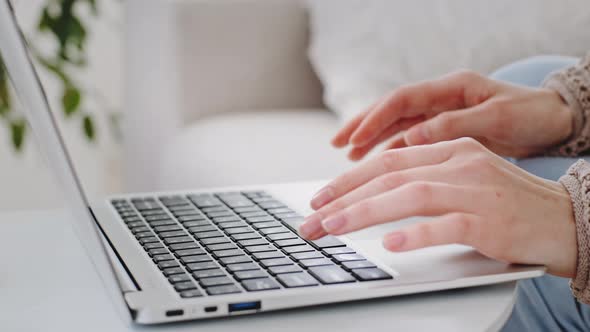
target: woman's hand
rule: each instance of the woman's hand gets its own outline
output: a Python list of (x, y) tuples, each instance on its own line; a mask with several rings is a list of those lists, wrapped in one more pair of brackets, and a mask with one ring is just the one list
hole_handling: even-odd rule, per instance
[(352, 120), (339, 131), (332, 142), (335, 147), (353, 146), (348, 158), (355, 160), (361, 159), (377, 145), (388, 140), (387, 149), (416, 145), (427, 144), (464, 137), (473, 137), (496, 153), (507, 156), (522, 157), (537, 154), (567, 139), (572, 131), (572, 112), (555, 90), (546, 89), (535, 89), (516, 86), (489, 79), (472, 72), (465, 71), (448, 75), (438, 79), (401, 87)]
[(455, 243), (473, 246), (486, 256), (512, 263), (542, 264), (547, 266), (550, 273), (571, 278), (575, 272), (577, 254), (576, 233), (573, 212), (569, 195), (561, 184), (539, 178), (524, 171), (494, 154), (472, 138), (465, 138), (452, 141), (387, 151), (332, 181), (315, 196), (311, 206), (318, 211), (308, 217), (300, 229), (301, 235), (313, 240), (328, 234), (341, 235), (378, 224), (395, 221), (414, 216), (435, 217), (383, 236), (383, 243), (386, 249), (393, 251), (405, 251), (432, 246)]

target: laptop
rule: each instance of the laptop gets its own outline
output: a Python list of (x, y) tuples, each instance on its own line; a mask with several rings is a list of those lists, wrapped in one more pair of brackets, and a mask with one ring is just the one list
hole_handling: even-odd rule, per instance
[[(379, 238), (390, 225), (379, 226), (344, 237), (328, 236), (316, 241), (304, 240), (296, 233), (306, 211), (286, 202), (307, 201), (298, 191), (288, 190), (263, 191), (250, 188), (216, 189), (158, 193), (143, 193), (118, 195), (91, 202), (80, 181), (49, 105), (15, 16), (8, 0), (0, 0), (0, 51), (17, 94), (24, 107), (27, 119), (65, 194), (73, 214), (72, 225), (103, 283), (105, 290), (123, 319), (140, 324), (152, 324), (185, 320), (207, 319), (334, 303), (491, 284), (541, 276), (545, 269), (541, 266), (510, 265), (484, 257), (471, 248), (458, 245), (439, 246), (407, 253), (389, 253), (382, 248)], [(415, 218), (402, 223), (421, 222), (421, 218)]]

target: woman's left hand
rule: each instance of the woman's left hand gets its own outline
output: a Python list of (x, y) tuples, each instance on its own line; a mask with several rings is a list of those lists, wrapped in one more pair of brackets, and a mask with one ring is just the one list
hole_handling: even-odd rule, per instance
[(571, 200), (568, 193), (561, 184), (531, 175), (492, 153), (474, 139), (465, 138), (451, 141), (387, 151), (375, 158), (340, 176), (318, 192), (312, 201), (312, 207), (318, 211), (307, 217), (300, 229), (301, 235), (310, 239), (316, 239), (328, 234), (341, 235), (375, 225), (416, 216), (435, 217), (406, 227), (383, 236), (383, 244), (389, 251), (406, 251), (432, 246), (455, 243), (472, 246), (485, 255), (505, 262), (546, 265), (550, 273), (571, 278), (575, 273), (577, 255), (576, 232)]

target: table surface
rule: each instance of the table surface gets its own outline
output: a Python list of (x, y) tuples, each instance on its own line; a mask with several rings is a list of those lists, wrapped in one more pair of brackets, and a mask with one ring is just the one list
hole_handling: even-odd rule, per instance
[(422, 330), (451, 331), (497, 331), (507, 319), (513, 306), (515, 294), (515, 282), (489, 286), (323, 306), (212, 320), (182, 323), (151, 327), (134, 325), (126, 326), (112, 308), (109, 300), (102, 290), (102, 285), (69, 224), (69, 213), (61, 210), (0, 213), (0, 331), (109, 331), (113, 332), (124, 331), (293, 331), (299, 332), (304, 328), (313, 331), (329, 331), (337, 327), (338, 331), (395, 331)]

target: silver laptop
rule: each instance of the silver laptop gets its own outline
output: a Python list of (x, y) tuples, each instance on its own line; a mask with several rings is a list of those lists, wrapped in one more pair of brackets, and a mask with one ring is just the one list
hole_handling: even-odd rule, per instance
[[(488, 259), (468, 247), (456, 245), (441, 246), (402, 254), (387, 253), (381, 246), (379, 238), (390, 225), (379, 226), (347, 237), (325, 237), (317, 241), (306, 241), (298, 236), (297, 230), (303, 219), (303, 209), (289, 206), (284, 202), (304, 201), (300, 193), (287, 190), (264, 191), (239, 188), (217, 190), (119, 195), (91, 203), (80, 182), (46, 98), (13, 12), (7, 0), (0, 0), (0, 50), (12, 82), (23, 105), (29, 122), (65, 193), (74, 216), (73, 226), (103, 282), (105, 289), (124, 319), (143, 324), (222, 317), (291, 308), (489, 284), (540, 276), (544, 273), (544, 267), (511, 265)], [(416, 218), (401, 223), (421, 222)]]

